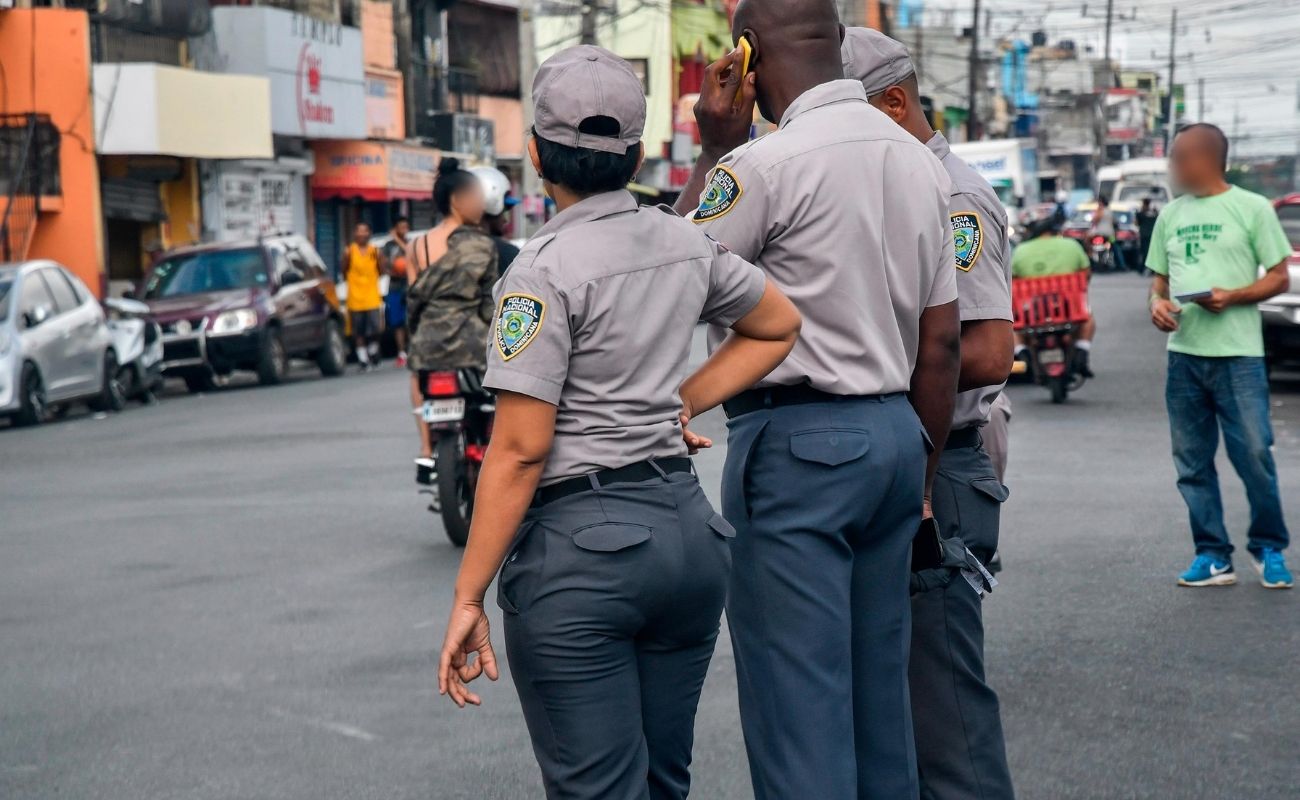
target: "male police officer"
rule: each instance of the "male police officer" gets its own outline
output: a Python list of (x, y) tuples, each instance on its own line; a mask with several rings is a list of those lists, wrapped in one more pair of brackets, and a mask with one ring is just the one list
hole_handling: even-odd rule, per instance
[[(991, 186), (951, 150), (945, 138), (931, 128), (922, 111), (915, 71), (905, 46), (877, 31), (863, 28), (847, 29), (842, 51), (846, 76), (861, 81), (871, 103), (928, 146), (938, 158), (954, 183), (950, 212), (962, 328), (960, 388), (952, 426), (935, 481), (933, 512), (945, 538), (959, 537), (982, 562), (990, 560), (997, 547), (999, 508), (1008, 495), (981, 443), (980, 429), (1009, 374), (1013, 352), (1010, 289), (1010, 262), (1004, 211)], [(914, 596), (909, 676), (922, 796), (936, 800), (1012, 798), (996, 694), (984, 681), (983, 630), (979, 596), (961, 579)]]
[[(941, 448), (951, 420), (956, 389), (959, 333), (946, 174), (925, 147), (868, 105), (861, 84), (844, 79), (840, 55), (841, 28), (833, 0), (742, 0), (732, 30), (752, 46), (752, 74), (742, 77), (739, 50), (710, 66), (696, 111), (705, 152), (691, 181), (678, 208), (736, 254), (759, 265), (793, 301), (805, 319), (800, 340), (787, 360), (756, 387), (726, 404), (730, 430), (723, 484), (723, 512), (738, 530), (727, 610), (735, 650), (742, 720), (755, 794), (759, 800), (879, 798), (901, 800), (918, 795), (907, 683), (909, 552), (923, 512), (927, 474), (925, 429)], [(754, 103), (780, 130), (746, 145)]]

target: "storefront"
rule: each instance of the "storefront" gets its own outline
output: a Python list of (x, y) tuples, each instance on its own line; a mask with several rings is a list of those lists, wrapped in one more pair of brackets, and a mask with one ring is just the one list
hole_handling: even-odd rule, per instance
[(398, 216), (409, 216), (415, 229), (429, 227), (433, 222), (429, 201), (440, 155), (437, 150), (393, 142), (367, 141), (315, 142), (315, 169), (311, 180), (312, 196), (315, 201), (315, 231), (317, 248), (328, 263), (335, 264), (354, 224), (365, 220), (377, 233), (387, 231)]
[(94, 65), (95, 125), (107, 252), (105, 260), (110, 281), (131, 282), (140, 277), (156, 252), (205, 239), (199, 175), (199, 163), (273, 157), (269, 84), (265, 78), (218, 74), (147, 63), (104, 63)]
[[(339, 140), (362, 139), (377, 129), (386, 134), (404, 135), (401, 74), (363, 66), (361, 30), (272, 7), (214, 7), (208, 45), (199, 51), (199, 63), (221, 72), (263, 75), (269, 79), (271, 100), (270, 127), (276, 138), (273, 158), (223, 163), (204, 171), (205, 226), (214, 238), (227, 239), (247, 237), (272, 230), (312, 235), (321, 226), (312, 220), (321, 210), (313, 208), (310, 188), (316, 161), (312, 149)], [(318, 244), (327, 261), (333, 261), (334, 239)]]

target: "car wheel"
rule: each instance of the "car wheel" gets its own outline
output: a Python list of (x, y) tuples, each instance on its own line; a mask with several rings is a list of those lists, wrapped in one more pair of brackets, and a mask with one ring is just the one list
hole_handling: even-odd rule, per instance
[(274, 385), (282, 383), (288, 371), (288, 356), (278, 330), (271, 329), (265, 334), (260, 358), (256, 370), (260, 383), (264, 385)]
[(347, 345), (339, 326), (337, 322), (331, 321), (327, 323), (325, 344), (317, 354), (317, 363), (323, 375), (328, 376), (337, 376), (343, 374), (347, 361)]
[(123, 410), (126, 406), (128, 388), (124, 381), (130, 380), (126, 370), (120, 368), (114, 352), (110, 350), (106, 352), (103, 364), (103, 384), (100, 394), (91, 400), (89, 404), (92, 410), (103, 412), (110, 411), (117, 412)]
[(20, 380), (20, 390), (21, 404), (19, 410), (14, 417), (15, 424), (22, 426), (30, 426), (37, 425), (44, 421), (48, 413), (48, 408), (44, 386), (39, 372), (33, 364), (27, 362), (23, 367)]
[(210, 391), (216, 388), (216, 383), (213, 376), (210, 372), (205, 371), (200, 373), (192, 373), (184, 375), (184, 381), (186, 385), (187, 389), (190, 393), (198, 393)]

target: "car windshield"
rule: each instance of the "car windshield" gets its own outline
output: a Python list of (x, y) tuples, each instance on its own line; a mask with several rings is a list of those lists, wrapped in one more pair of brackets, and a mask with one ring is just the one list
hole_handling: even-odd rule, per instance
[(1164, 187), (1149, 185), (1126, 185), (1121, 190), (1117, 201), (1122, 202), (1139, 202), (1143, 199), (1150, 198), (1163, 203), (1166, 199)]
[(1295, 249), (1300, 249), (1300, 203), (1289, 203), (1278, 208), (1278, 216), (1290, 242)]
[(10, 290), (13, 284), (13, 278), (6, 276), (0, 278), (0, 322), (7, 320), (9, 309), (9, 296)]
[(261, 250), (257, 248), (208, 251), (175, 256), (159, 261), (145, 284), (144, 298), (149, 299), (267, 286), (268, 282), (265, 261)]

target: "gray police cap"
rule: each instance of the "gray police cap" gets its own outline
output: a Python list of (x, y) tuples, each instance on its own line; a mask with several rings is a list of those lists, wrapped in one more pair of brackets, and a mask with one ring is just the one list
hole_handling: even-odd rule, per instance
[(846, 28), (841, 51), (845, 77), (860, 81), (869, 97), (875, 95), (913, 75), (915, 70), (908, 51), (903, 44), (874, 29), (858, 27)]
[[(536, 135), (558, 144), (623, 155), (641, 140), (646, 114), (646, 102), (643, 85), (623, 59), (605, 49), (590, 45), (578, 45), (563, 50), (548, 58), (538, 69), (532, 87)], [(601, 136), (580, 132), (579, 127), (585, 119), (599, 116), (610, 117), (619, 123), (618, 136)]]

